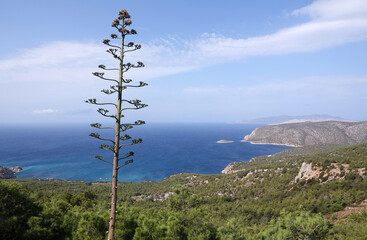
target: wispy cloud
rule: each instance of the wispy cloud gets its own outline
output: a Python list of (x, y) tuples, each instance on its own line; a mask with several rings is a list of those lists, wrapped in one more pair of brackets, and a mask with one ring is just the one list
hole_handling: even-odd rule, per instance
[(303, 114), (326, 113), (332, 115), (348, 116), (352, 119), (356, 119), (365, 120), (365, 115), (361, 110), (363, 104), (367, 99), (366, 95), (367, 89), (367, 77), (340, 76), (320, 77), (317, 76), (313, 77), (282, 80), (273, 80), (255, 84), (242, 85), (235, 87), (224, 86), (204, 87), (189, 87), (183, 90), (184, 100), (188, 99), (194, 103), (201, 102), (201, 109), (196, 114), (201, 115), (206, 113), (212, 115), (216, 114), (215, 118), (219, 119), (224, 116), (230, 116), (228, 119), (236, 117), (240, 120), (244, 115), (251, 116), (290, 114)]
[(307, 6), (300, 9), (295, 10), (292, 14), (297, 16), (298, 15), (309, 15), (312, 19), (317, 20), (325, 21), (338, 19), (355, 18), (365, 18), (367, 13), (367, 2), (363, 0), (347, 0), (349, 1), (341, 0), (318, 0)]
[(154, 44), (148, 44), (142, 58), (147, 60), (151, 65), (151, 69), (147, 68), (147, 72), (160, 64), (165, 66), (167, 70), (162, 72), (163, 76), (169, 68), (173, 72), (178, 72), (201, 68), (210, 65), (229, 62), (255, 56), (284, 55), (298, 53), (313, 52), (349, 43), (363, 40), (367, 38), (367, 2), (364, 0), (353, 0), (349, 1), (339, 0), (319, 0), (306, 7), (293, 11), (293, 16), (302, 15), (308, 15), (311, 20), (305, 23), (283, 29), (271, 34), (251, 38), (241, 39), (237, 39), (205, 33), (199, 39), (188, 41), (181, 41), (174, 39), (167, 41), (163, 41), (162, 45)]
[[(272, 34), (244, 39), (238, 39), (212, 34), (204, 34), (198, 39), (191, 40), (161, 39), (143, 45), (142, 49), (131, 55), (133, 60), (143, 60), (147, 67), (143, 70), (130, 72), (135, 78), (145, 80), (199, 69), (210, 65), (229, 62), (254, 56), (282, 55), (318, 51), (348, 43), (367, 39), (367, 0), (318, 0), (309, 5), (291, 12), (293, 16), (306, 15), (310, 17), (309, 22), (282, 29)], [(13, 58), (0, 60), (0, 81), (6, 82), (15, 81), (39, 81), (43, 82), (78, 81), (85, 81), (90, 78), (90, 72), (95, 71), (97, 66), (101, 63), (107, 65), (113, 61), (105, 52), (104, 44), (69, 42), (55, 42), (32, 49), (23, 51)]]
[(244, 99), (253, 98), (258, 98), (266, 96), (280, 96), (287, 97), (291, 96), (304, 97), (317, 97), (334, 99), (338, 98), (339, 99), (347, 98), (353, 96), (362, 98), (367, 90), (367, 77), (343, 76), (318, 77), (317, 76), (313, 77), (285, 80), (274, 80), (257, 84), (242, 85), (235, 87), (222, 86), (201, 88), (197, 87), (190, 87), (183, 89), (183, 93), (194, 96), (196, 95), (205, 96), (224, 96), (228, 99), (233, 97), (240, 96)]
[(59, 112), (59, 111), (55, 109), (52, 109), (48, 108), (50, 109), (45, 109), (35, 110), (31, 113), (36, 114), (48, 114), (55, 113)]
[(99, 59), (99, 53), (104, 51), (104, 47), (98, 44), (88, 43), (86, 44), (78, 42), (60, 42), (53, 42), (49, 44), (43, 45), (39, 47), (31, 49), (20, 50), (13, 58), (8, 59), (0, 61), (0, 70), (6, 70), (26, 68), (34, 68), (39, 69), (44, 68), (56, 67), (62, 64), (62, 66), (75, 67), (81, 64), (85, 64), (86, 61), (92, 61), (91, 57)]

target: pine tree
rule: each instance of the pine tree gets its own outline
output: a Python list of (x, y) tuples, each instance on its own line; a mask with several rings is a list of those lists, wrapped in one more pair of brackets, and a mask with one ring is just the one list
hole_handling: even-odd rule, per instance
[[(136, 30), (128, 28), (132, 23), (129, 13), (125, 9), (120, 11), (118, 18), (112, 21), (112, 27), (116, 28), (118, 33), (111, 34), (111, 39), (106, 39), (102, 42), (110, 48), (106, 52), (110, 54), (117, 60), (119, 65), (115, 68), (109, 68), (104, 65), (97, 66), (103, 70), (118, 73), (118, 79), (106, 77), (104, 72), (94, 72), (93, 74), (101, 79), (112, 83), (109, 89), (104, 89), (100, 91), (110, 96), (113, 94), (117, 95), (117, 100), (115, 103), (107, 102), (100, 103), (95, 99), (89, 99), (85, 102), (92, 104), (110, 107), (115, 110), (110, 115), (110, 110), (105, 108), (98, 108), (97, 112), (103, 116), (111, 118), (115, 120), (115, 127), (105, 127), (98, 123), (91, 124), (92, 127), (99, 129), (113, 129), (115, 134), (114, 139), (103, 138), (99, 133), (91, 133), (90, 136), (107, 142), (111, 144), (103, 144), (99, 147), (105, 150), (112, 151), (114, 156), (112, 162), (104, 159), (100, 155), (94, 156), (99, 160), (111, 164), (113, 168), (111, 198), (111, 210), (108, 235), (108, 239), (114, 239), (116, 212), (118, 174), (118, 170), (122, 167), (133, 162), (131, 158), (135, 152), (127, 152), (120, 158), (120, 148), (127, 146), (142, 143), (142, 139), (132, 139), (128, 134), (121, 134), (135, 126), (145, 124), (141, 119), (132, 123), (122, 123), (123, 113), (127, 110), (135, 110), (147, 107), (147, 105), (142, 103), (139, 99), (131, 100), (123, 99), (123, 91), (133, 87), (142, 87), (148, 85), (142, 81), (135, 85), (132, 80), (124, 77), (124, 73), (133, 68), (140, 68), (145, 66), (141, 61), (133, 64), (124, 60), (125, 54), (140, 49), (142, 45), (125, 41), (126, 36), (137, 34)], [(120, 41), (119, 45), (112, 44), (112, 41)], [(128, 141), (120, 145), (120, 141)], [(123, 159), (123, 163), (119, 162)]]

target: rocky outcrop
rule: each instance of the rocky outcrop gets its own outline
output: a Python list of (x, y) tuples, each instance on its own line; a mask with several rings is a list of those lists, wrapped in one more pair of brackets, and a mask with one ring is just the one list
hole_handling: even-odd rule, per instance
[[(344, 209), (345, 210), (340, 211), (324, 216), (325, 219), (332, 220), (337, 223), (338, 222), (347, 222), (352, 214), (359, 214), (365, 211), (367, 211), (367, 199), (366, 199), (359, 204), (355, 204), (354, 206), (349, 206)], [(324, 196), (327, 197), (329, 196)]]
[(7, 179), (16, 178), (16, 174), (14, 173), (18, 172), (22, 170), (22, 168), (18, 166), (10, 168), (8, 167), (1, 167), (0, 165), (0, 179)]
[(269, 144), (284, 145), (298, 147), (320, 144), (333, 144), (352, 145), (367, 142), (367, 121), (361, 122), (349, 122), (328, 121), (324, 122), (315, 122), (293, 123), (266, 126), (257, 128), (249, 135), (245, 136), (244, 141), (250, 142), (256, 144)]
[(9, 168), (11, 170), (15, 173), (19, 172), (23, 170), (20, 166), (17, 166)]
[(304, 162), (301, 166), (299, 171), (293, 182), (296, 182), (302, 179), (304, 180), (308, 180), (312, 179), (319, 178), (320, 174), (322, 170), (322, 167), (314, 167), (313, 169), (312, 163), (308, 163)]
[(241, 171), (245, 170), (244, 169), (236, 170), (232, 169), (235, 167), (236, 163), (237, 162), (232, 162), (228, 164), (221, 172), (224, 174), (230, 174), (235, 173)]
[(327, 167), (317, 166), (310, 163), (303, 162), (297, 175), (289, 184), (293, 184), (303, 180), (307, 181), (311, 180), (315, 180), (321, 183), (328, 182), (334, 180), (344, 180), (347, 174), (354, 172), (364, 179), (366, 176), (366, 168), (358, 168), (352, 169), (349, 164), (332, 163)]
[(190, 187), (197, 186), (205, 184), (208, 184), (209, 182), (209, 180), (205, 179), (198, 178), (198, 176), (196, 175), (191, 175), (193, 176), (189, 176), (185, 178), (189, 180), (185, 185), (184, 183), (184, 187)]
[(132, 200), (137, 201), (162, 201), (160, 202), (165, 201), (171, 196), (175, 193), (173, 192), (168, 192), (164, 193), (160, 193), (147, 195), (140, 195), (131, 197)]

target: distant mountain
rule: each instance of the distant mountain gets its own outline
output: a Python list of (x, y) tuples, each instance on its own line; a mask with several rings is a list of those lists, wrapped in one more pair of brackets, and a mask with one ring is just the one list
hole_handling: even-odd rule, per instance
[(315, 122), (328, 121), (336, 121), (349, 122), (353, 122), (353, 121), (341, 118), (328, 115), (313, 115), (295, 116), (291, 116), (284, 115), (280, 116), (277, 116), (260, 118), (254, 119), (242, 120), (235, 122), (237, 123), (250, 124), (257, 124), (268, 125), (286, 123), (306, 122), (307, 121)]
[(290, 123), (275, 125), (271, 125), (257, 128), (249, 135), (245, 136), (244, 141), (246, 141), (257, 144), (275, 144), (293, 146), (306, 146), (318, 144), (336, 144), (349, 145), (367, 142), (367, 121), (361, 122), (351, 122), (329, 121), (323, 122), (314, 122)]

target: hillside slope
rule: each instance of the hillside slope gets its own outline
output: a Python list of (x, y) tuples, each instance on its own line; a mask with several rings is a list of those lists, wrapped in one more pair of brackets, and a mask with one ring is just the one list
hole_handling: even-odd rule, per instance
[[(144, 182), (138, 183), (120, 182), (119, 187), (118, 220), (116, 227), (119, 239), (216, 239), (220, 240), (239, 239), (366, 239), (367, 233), (367, 214), (362, 211), (367, 198), (367, 142), (315, 155), (302, 156), (271, 162), (254, 161), (240, 171), (233, 174), (225, 174), (207, 175), (188, 173), (173, 175), (159, 182)], [(10, 205), (0, 205), (2, 216), (14, 216), (13, 209), (28, 203), (36, 212), (17, 211), (20, 223), (15, 233), (23, 237), (23, 232), (33, 239), (104, 239), (108, 218), (110, 183), (102, 182), (94, 182), (26, 179), (14, 179), (0, 182), (1, 197)], [(13, 223), (5, 217), (6, 222), (0, 226), (0, 235), (9, 232)], [(343, 221), (337, 222), (339, 215), (343, 215)], [(9, 194), (17, 196), (17, 198), (8, 198)], [(14, 181), (24, 188), (14, 185)], [(351, 207), (353, 211), (345, 212)]]
[(249, 135), (245, 136), (244, 140), (256, 144), (275, 144), (293, 146), (297, 147), (314, 145), (319, 144), (331, 144), (352, 145), (367, 142), (367, 121), (361, 122), (349, 122), (328, 121), (324, 122), (314, 122), (292, 123), (267, 126), (257, 128)]

